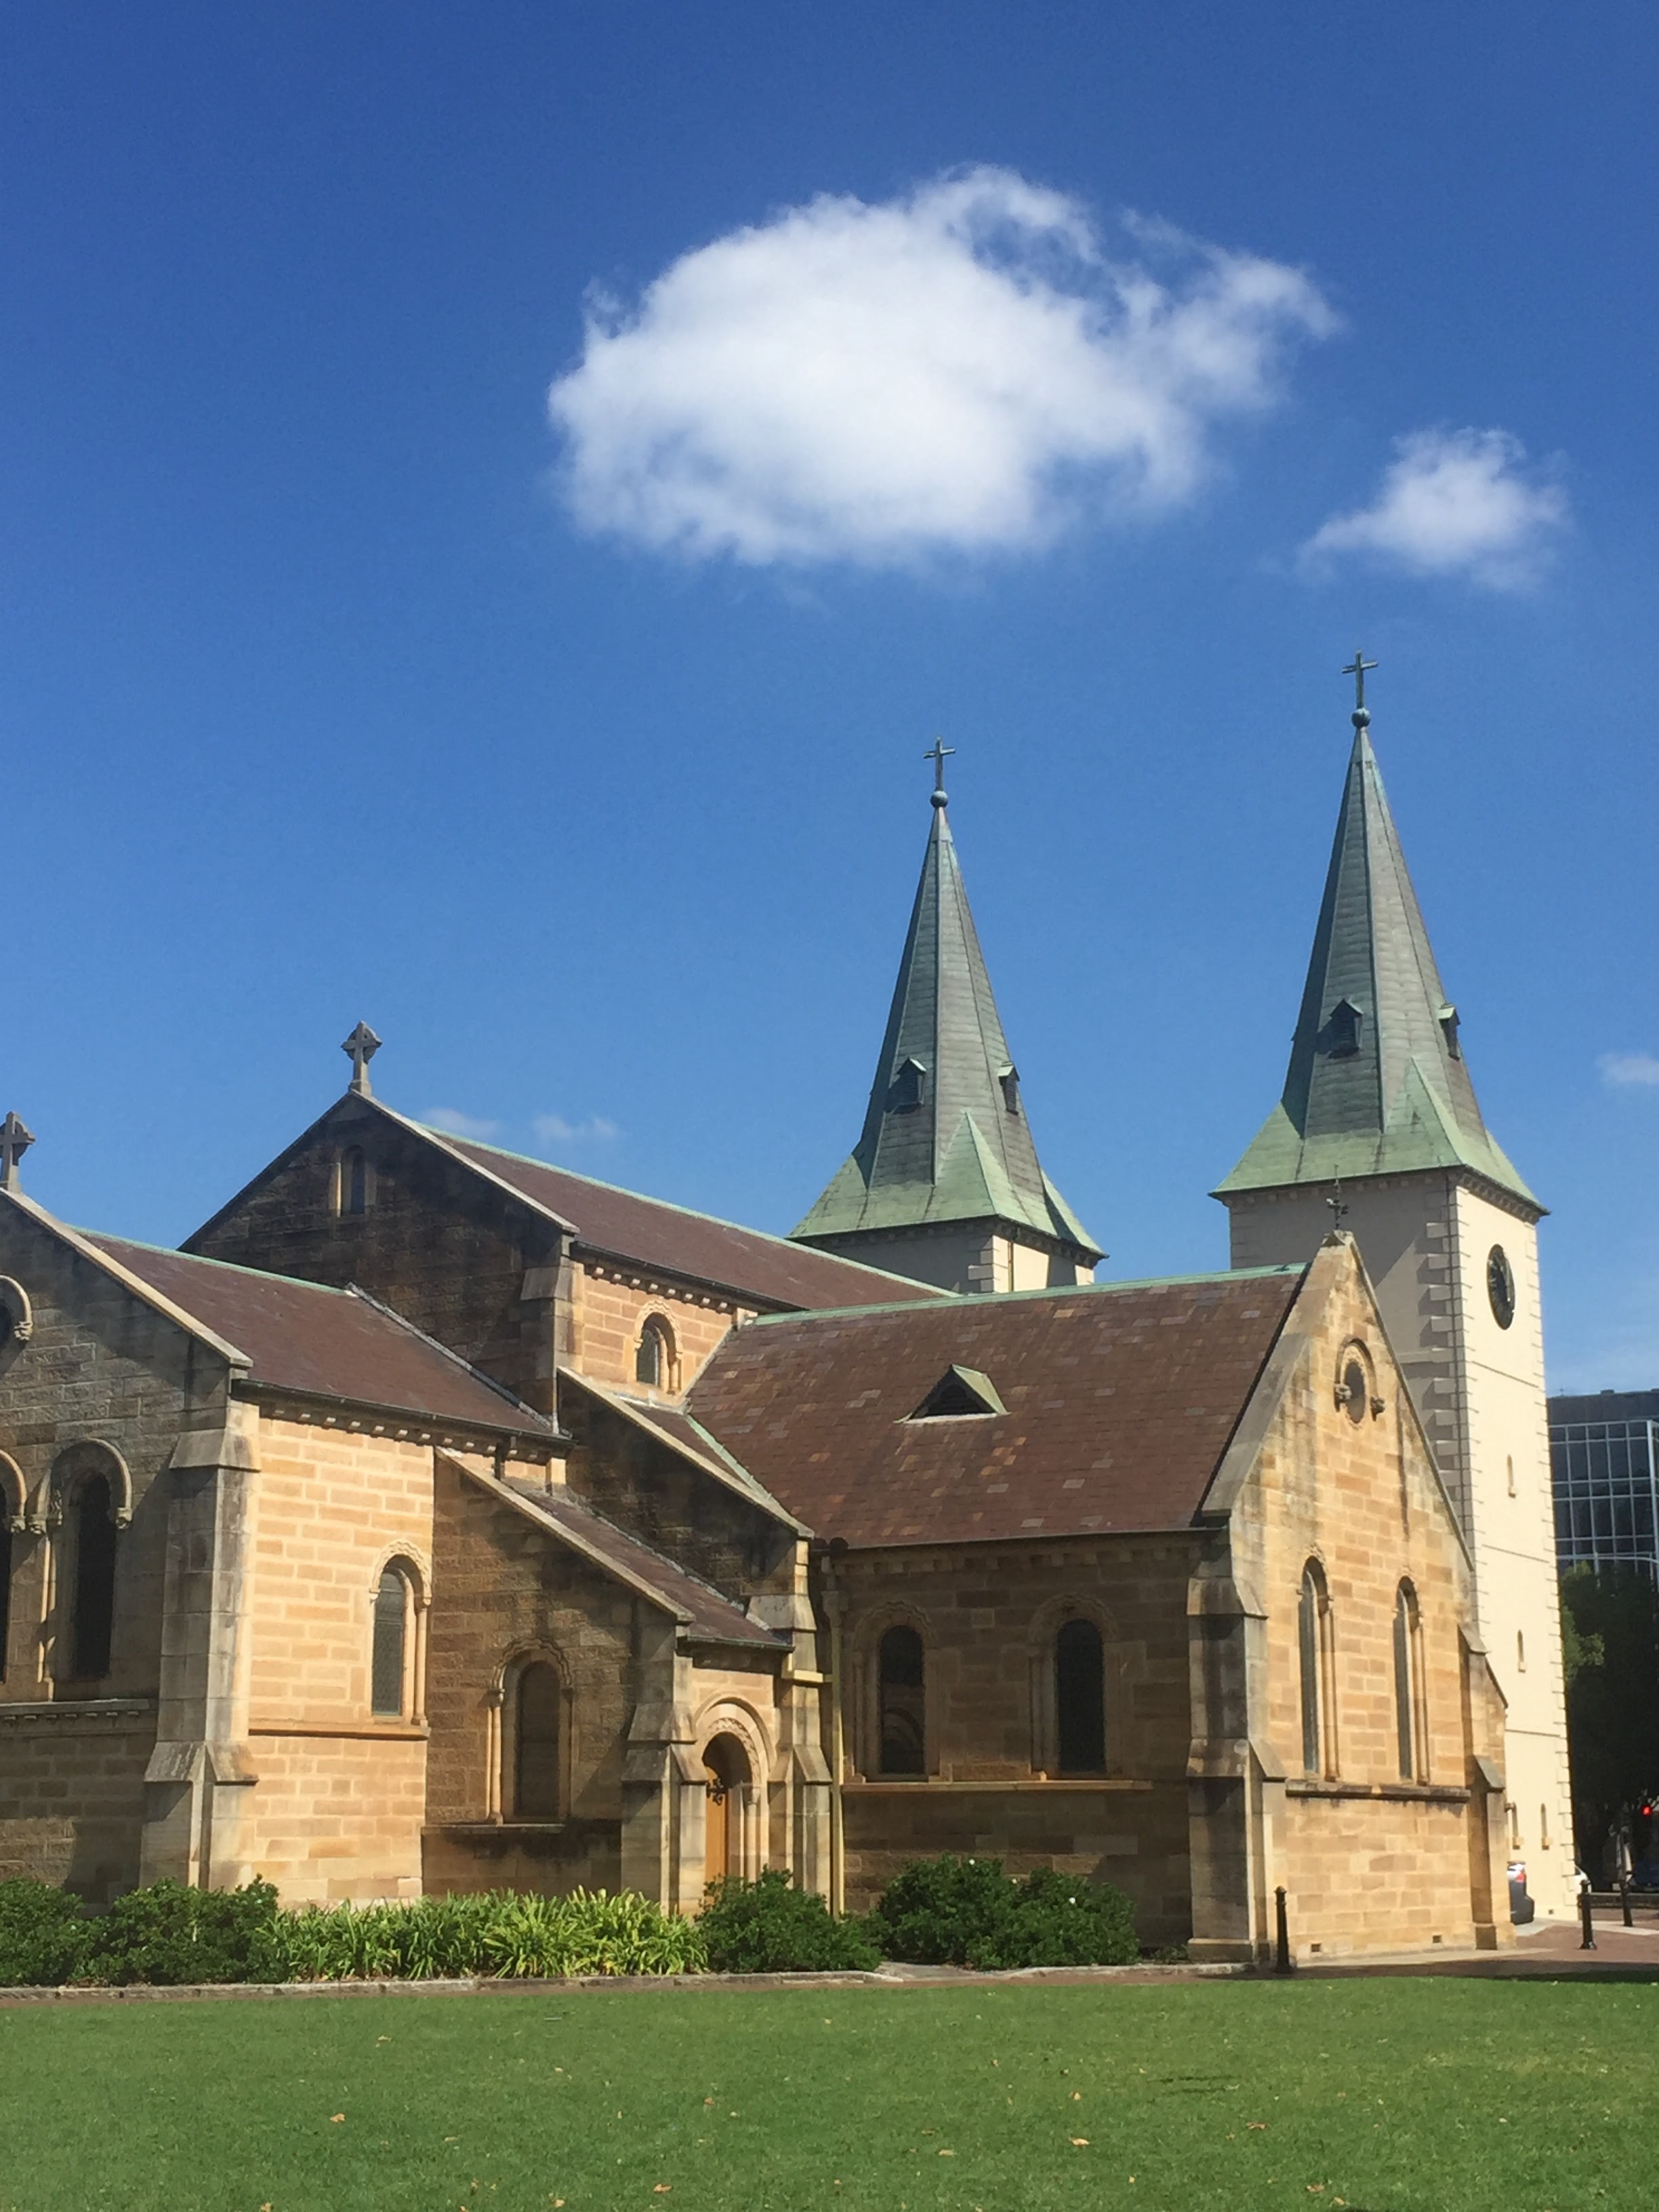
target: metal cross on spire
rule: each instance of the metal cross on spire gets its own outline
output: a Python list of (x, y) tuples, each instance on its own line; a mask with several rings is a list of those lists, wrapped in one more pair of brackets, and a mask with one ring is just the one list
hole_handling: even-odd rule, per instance
[(1374, 660), (1366, 660), (1357, 647), (1353, 663), (1344, 668), (1343, 673), (1356, 678), (1356, 703), (1353, 718), (1357, 726), (1369, 720), (1364, 697), (1364, 678), (1367, 672), (1375, 669), (1378, 664)]
[(932, 803), (937, 807), (943, 808), (948, 802), (948, 796), (945, 790), (943, 768), (945, 759), (954, 755), (956, 748), (944, 746), (940, 738), (936, 738), (934, 745), (924, 753), (923, 758), (933, 761), (935, 764), (935, 782)]
[(35, 1139), (15, 1111), (9, 1111), (0, 1126), (0, 1188), (15, 1188), (18, 1184), (18, 1164), (22, 1155)]
[(373, 1095), (368, 1071), (368, 1062), (379, 1049), (382, 1042), (366, 1023), (360, 1021), (341, 1048), (353, 1060), (353, 1073), (349, 1087), (352, 1092), (366, 1097)]

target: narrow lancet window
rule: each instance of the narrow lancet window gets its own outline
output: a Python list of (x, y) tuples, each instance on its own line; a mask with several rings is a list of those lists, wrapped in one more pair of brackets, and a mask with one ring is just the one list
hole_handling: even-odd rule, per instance
[(404, 1576), (390, 1566), (380, 1576), (374, 1608), (371, 1680), (371, 1713), (375, 1717), (401, 1717), (404, 1711), (405, 1655), (409, 1589)]
[(666, 1328), (659, 1320), (651, 1317), (642, 1327), (635, 1353), (635, 1381), (652, 1388), (667, 1387), (671, 1368), (671, 1356)]
[(1106, 1767), (1103, 1646), (1099, 1629), (1091, 1621), (1079, 1618), (1065, 1621), (1056, 1637), (1054, 1656), (1057, 1739), (1060, 1771), (1065, 1775), (1102, 1774)]
[(890, 1628), (881, 1638), (878, 1654), (879, 1759), (881, 1774), (890, 1777), (921, 1777), (925, 1772), (925, 1656), (921, 1637), (914, 1628), (901, 1626)]
[(72, 1674), (78, 1680), (100, 1680), (109, 1674), (111, 1662), (117, 1540), (109, 1482), (102, 1477), (91, 1478), (81, 1486), (75, 1506), (75, 1547), (71, 1650)]
[(1397, 1594), (1394, 1626), (1394, 1668), (1399, 1773), (1403, 1781), (1416, 1779), (1418, 1771), (1417, 1715), (1418, 1692), (1417, 1608), (1410, 1586), (1401, 1583)]
[(367, 1161), (361, 1147), (348, 1148), (343, 1156), (340, 1167), (340, 1212), (346, 1216), (362, 1216), (368, 1211), (368, 1183)]
[(1310, 1561), (1302, 1577), (1297, 1617), (1303, 1769), (1310, 1776), (1326, 1772), (1330, 1717), (1327, 1709), (1326, 1658), (1328, 1634), (1328, 1606), (1322, 1577), (1316, 1565)]
[(546, 1661), (538, 1661), (526, 1667), (519, 1678), (515, 1714), (515, 1762), (514, 1802), (516, 1817), (522, 1821), (556, 1821), (560, 1813), (560, 1744), (562, 1688), (557, 1669)]

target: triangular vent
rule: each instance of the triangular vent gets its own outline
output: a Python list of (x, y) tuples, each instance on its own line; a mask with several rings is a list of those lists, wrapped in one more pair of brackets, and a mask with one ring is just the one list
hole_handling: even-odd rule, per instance
[(1006, 1410), (993, 1383), (983, 1372), (954, 1364), (947, 1370), (908, 1419), (911, 1421), (954, 1417), (1003, 1414)]

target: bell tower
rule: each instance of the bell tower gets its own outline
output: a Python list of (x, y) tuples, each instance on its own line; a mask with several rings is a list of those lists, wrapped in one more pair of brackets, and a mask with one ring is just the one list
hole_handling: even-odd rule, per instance
[(1373, 665), (1355, 653), (1354, 741), (1283, 1096), (1239, 1164), (1214, 1194), (1228, 1208), (1234, 1267), (1308, 1260), (1334, 1223), (1354, 1234), (1474, 1559), (1480, 1626), (1492, 1670), (1507, 1699), (1506, 1786), (1511, 1854), (1526, 1861), (1529, 1889), (1542, 1912), (1566, 1917), (1575, 1910), (1572, 1839), (1536, 1232), (1544, 1209), (1485, 1127), (1464, 1054), (1458, 1012), (1445, 994), (1372, 750), (1364, 678)]
[(948, 819), (942, 764), (952, 749), (935, 744), (932, 829), (860, 1143), (793, 1236), (873, 1266), (961, 1292), (1021, 1290), (1089, 1280), (1102, 1254), (1042, 1170), (975, 930)]

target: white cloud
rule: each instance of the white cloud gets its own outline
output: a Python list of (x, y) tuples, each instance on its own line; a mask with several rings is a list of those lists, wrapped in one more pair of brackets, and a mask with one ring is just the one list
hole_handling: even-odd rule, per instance
[(1659, 1058), (1643, 1053), (1607, 1053), (1600, 1057), (1598, 1065), (1604, 1080), (1614, 1086), (1659, 1086)]
[(594, 1115), (583, 1121), (574, 1123), (557, 1115), (543, 1115), (535, 1117), (532, 1126), (538, 1138), (549, 1144), (607, 1143), (615, 1139), (622, 1133), (618, 1126), (603, 1116)]
[(840, 559), (884, 566), (941, 551), (972, 554), (1040, 546), (1079, 514), (1155, 511), (1188, 498), (1209, 471), (1212, 428), (1223, 418), (1270, 405), (1286, 348), (1334, 329), (1334, 319), (1308, 277), (1275, 261), (1204, 246), (1159, 224), (1127, 219), (1110, 256), (1079, 203), (1000, 168), (982, 167), (938, 179), (884, 204), (826, 195), (687, 253), (657, 276), (633, 306), (593, 305), (580, 364), (551, 387), (550, 412), (566, 441), (566, 492), (580, 521), (651, 548), (759, 564)]
[(451, 1108), (435, 1107), (428, 1109), (425, 1118), (428, 1125), (455, 1135), (482, 1141), (494, 1136), (501, 1126), (496, 1121), (478, 1119)]
[(1568, 501), (1561, 485), (1527, 469), (1525, 450), (1516, 439), (1503, 430), (1468, 428), (1415, 431), (1395, 441), (1395, 456), (1370, 507), (1328, 520), (1302, 550), (1304, 564), (1316, 569), (1340, 555), (1361, 554), (1394, 562), (1420, 576), (1462, 575), (1495, 589), (1522, 588), (1534, 580), (1548, 555), (1552, 536), (1567, 520)]

